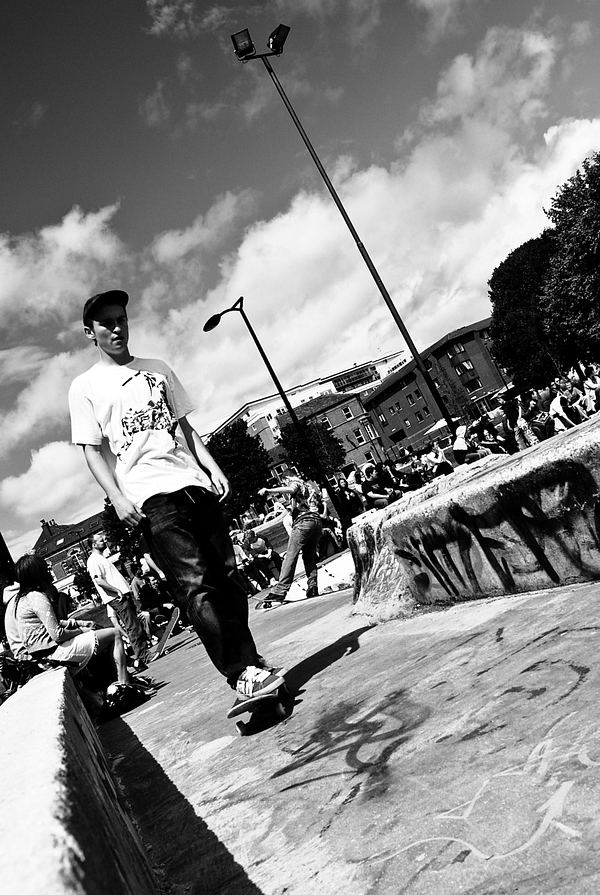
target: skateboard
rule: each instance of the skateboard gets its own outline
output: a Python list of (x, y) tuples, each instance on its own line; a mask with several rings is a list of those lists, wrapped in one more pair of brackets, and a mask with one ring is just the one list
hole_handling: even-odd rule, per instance
[(227, 719), (249, 712), (250, 716), (248, 721), (236, 720), (236, 728), (241, 736), (248, 736), (255, 728), (257, 733), (261, 727), (268, 727), (271, 720), (276, 722), (284, 720), (291, 715), (290, 699), (292, 695), (284, 681), (276, 690), (270, 693), (258, 695), (256, 697), (244, 698), (238, 697), (227, 714)]
[(174, 607), (170, 618), (164, 630), (158, 643), (151, 652), (149, 656), (149, 662), (153, 662), (160, 658), (164, 654), (167, 643), (180, 616), (180, 610), (178, 607)]

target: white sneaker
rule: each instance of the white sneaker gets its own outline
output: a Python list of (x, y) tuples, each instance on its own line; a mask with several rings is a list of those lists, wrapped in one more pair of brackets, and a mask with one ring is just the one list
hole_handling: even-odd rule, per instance
[(255, 666), (248, 666), (239, 676), (236, 686), (236, 692), (239, 698), (250, 698), (273, 692), (279, 688), (284, 682), (284, 678), (273, 669), (266, 668), (259, 668)]

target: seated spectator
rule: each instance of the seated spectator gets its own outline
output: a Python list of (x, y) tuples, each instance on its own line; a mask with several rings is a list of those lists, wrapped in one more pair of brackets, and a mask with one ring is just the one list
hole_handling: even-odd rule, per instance
[(458, 465), (469, 464), (474, 462), (490, 454), (489, 449), (477, 446), (467, 435), (467, 426), (461, 425), (457, 427), (455, 440), (453, 444), (453, 451), (455, 459)]
[(503, 454), (507, 453), (503, 445), (504, 441), (503, 437), (499, 435), (495, 427), (486, 417), (483, 416), (470, 427), (470, 431), (474, 437), (478, 446), (482, 448), (487, 448), (492, 454)]
[(453, 472), (453, 466), (448, 460), (443, 450), (440, 445), (438, 440), (429, 443), (426, 452), (422, 457), (429, 467), (433, 478)]
[(584, 408), (585, 398), (584, 392), (575, 385), (571, 380), (566, 377), (561, 377), (558, 381), (558, 392), (567, 400), (567, 413), (573, 423), (577, 424), (587, 419), (588, 416)]
[(549, 415), (553, 422), (555, 434), (574, 427), (575, 423), (572, 418), (567, 399), (562, 395), (560, 391), (557, 391), (554, 398), (551, 402), (550, 406)]
[(584, 403), (584, 407), (588, 416), (594, 413), (599, 409), (600, 393), (600, 377), (592, 365), (585, 366), (585, 377), (583, 382), (583, 386), (585, 398)]
[(26, 554), (15, 563), (15, 572), (19, 590), (15, 597), (15, 616), (21, 641), (28, 654), (35, 659), (50, 659), (75, 665), (74, 673), (80, 672), (97, 653), (112, 652), (119, 684), (132, 684), (126, 663), (126, 658), (121, 636), (116, 628), (94, 630), (95, 622), (71, 619), (57, 619), (54, 606), (57, 594), (48, 565), (42, 558), (32, 554)]
[(232, 540), (237, 569), (242, 581), (245, 586), (247, 593), (254, 594), (266, 588), (269, 583), (269, 579), (265, 576), (256, 563), (254, 559), (247, 550), (244, 544), (244, 533), (238, 532)]
[(364, 502), (362, 496), (362, 490), (360, 495), (355, 491), (350, 488), (348, 483), (345, 478), (341, 477), (337, 481), (336, 495), (343, 515), (342, 524), (344, 531), (351, 523), (354, 517), (364, 513)]
[(15, 614), (15, 610), (16, 606), (15, 599), (19, 591), (19, 584), (16, 582), (4, 588), (3, 595), (3, 602), (5, 610), (4, 623), (6, 638), (13, 657), (17, 659), (27, 659), (29, 656), (21, 638)]
[(376, 468), (372, 465), (367, 465), (364, 469), (364, 480), (362, 484), (362, 493), (365, 503), (367, 509), (380, 508), (387, 507), (389, 502), (388, 497), (383, 488), (379, 483), (377, 479)]
[(246, 532), (244, 537), (243, 546), (245, 550), (254, 560), (256, 564), (267, 580), (273, 579), (278, 580), (279, 573), (282, 565), (282, 558), (271, 546), (264, 535), (258, 536), (256, 532), (253, 528), (249, 528)]

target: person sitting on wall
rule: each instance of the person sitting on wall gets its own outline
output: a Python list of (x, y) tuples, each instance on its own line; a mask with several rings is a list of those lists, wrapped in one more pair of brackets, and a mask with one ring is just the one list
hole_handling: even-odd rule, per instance
[(388, 495), (385, 490), (378, 481), (375, 467), (371, 465), (367, 465), (364, 469), (364, 480), (362, 486), (362, 492), (367, 510), (372, 509), (379, 509), (387, 507), (389, 503)]
[(423, 458), (428, 465), (434, 478), (439, 476), (446, 475), (453, 472), (453, 466), (448, 460), (443, 449), (441, 447), (437, 439), (427, 445), (427, 451)]
[(468, 438), (467, 431), (467, 426), (461, 425), (457, 427), (455, 440), (453, 444), (453, 451), (455, 459), (458, 465), (469, 464), (491, 454), (490, 450), (486, 448), (476, 446), (472, 439)]
[(53, 604), (56, 599), (56, 591), (49, 568), (45, 560), (33, 554), (26, 554), (16, 561), (15, 576), (20, 589), (15, 597), (15, 616), (21, 641), (26, 652), (34, 659), (51, 659), (55, 661), (69, 663), (76, 674), (83, 670), (94, 656), (103, 653), (112, 653), (118, 682), (123, 685), (134, 684), (127, 668), (126, 657), (120, 633), (115, 627), (96, 629), (95, 622), (73, 619), (58, 619)]

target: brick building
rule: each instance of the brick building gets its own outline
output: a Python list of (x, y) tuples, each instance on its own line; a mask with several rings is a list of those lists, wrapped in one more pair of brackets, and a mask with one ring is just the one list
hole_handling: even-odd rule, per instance
[(102, 512), (99, 512), (77, 523), (66, 525), (57, 524), (53, 519), (49, 521), (41, 520), (42, 531), (35, 544), (33, 550), (37, 555), (49, 561), (58, 585), (70, 584), (78, 563), (85, 565), (89, 551), (87, 544), (87, 538), (103, 529)]
[[(340, 394), (322, 395), (295, 408), (297, 416), (302, 420), (320, 422), (339, 439), (346, 454), (344, 468), (349, 468), (355, 465), (359, 466), (369, 461), (376, 461), (386, 459), (381, 447), (381, 438), (363, 404), (363, 400), (359, 394), (351, 392)], [(276, 419), (281, 428), (292, 422), (288, 414), (281, 414)], [(274, 472), (279, 472), (275, 466)]]
[[(489, 347), (489, 330), (490, 318), (486, 318), (448, 333), (424, 351), (421, 356), (429, 373), (453, 416), (465, 422), (477, 418), (492, 407), (493, 396), (506, 384), (506, 377), (492, 358)], [(396, 447), (421, 448), (431, 439), (430, 430), (440, 419), (440, 414), (422, 375), (412, 360), (387, 377), (371, 392), (363, 398), (364, 407), (381, 437), (381, 445), (389, 456), (394, 456)], [(440, 428), (441, 435), (448, 434), (447, 428)]]

